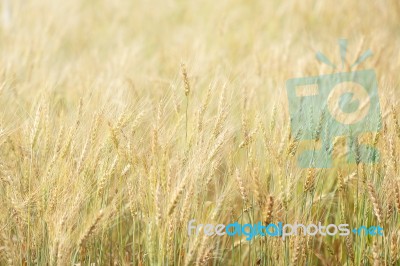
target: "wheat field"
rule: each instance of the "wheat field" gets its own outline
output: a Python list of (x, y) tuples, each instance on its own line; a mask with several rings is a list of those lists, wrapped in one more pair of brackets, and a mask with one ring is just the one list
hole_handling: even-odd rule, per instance
[[(43, 0), (5, 0), (1, 2), (0, 53), (0, 265), (400, 265), (400, 181), (399, 177), (400, 125), (399, 89), (400, 53), (400, 3), (396, 0), (366, 1), (257, 1), (107, 0), (65, 1)], [(291, 133), (285, 83), (291, 78), (331, 73), (333, 69), (315, 60), (315, 53), (321, 51), (336, 64), (341, 64), (337, 42), (340, 37), (349, 41), (346, 70), (364, 50), (371, 49), (375, 54), (356, 69), (375, 69), (378, 78), (382, 123), (381, 131), (364, 135), (379, 148), (381, 160), (375, 164), (343, 164), (344, 138), (335, 140), (335, 165), (326, 169), (301, 169), (296, 162), (303, 143)], [(378, 225), (384, 227), (384, 236), (323, 236), (256, 237), (249, 242), (243, 237), (188, 235), (188, 222), (194, 218), (198, 224), (226, 224), (235, 222), (348, 224), (352, 227)]]

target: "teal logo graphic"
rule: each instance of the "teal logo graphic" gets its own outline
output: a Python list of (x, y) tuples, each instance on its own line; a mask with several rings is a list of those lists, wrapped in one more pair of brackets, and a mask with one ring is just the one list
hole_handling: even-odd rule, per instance
[[(303, 168), (331, 168), (333, 163), (333, 145), (335, 137), (345, 136), (347, 140), (347, 148), (346, 157), (347, 163), (373, 163), (379, 161), (379, 152), (372, 144), (360, 143), (360, 134), (379, 131), (381, 126), (381, 116), (376, 75), (372, 69), (354, 71), (329, 74), (311, 77), (296, 78), (288, 80), (286, 85), (289, 103), (291, 130), (293, 135), (300, 136), (300, 140), (314, 140), (313, 144), (298, 155), (298, 165)], [(343, 67), (345, 61), (347, 46), (347, 40), (339, 40), (340, 53)], [(320, 61), (330, 66), (336, 70), (338, 68), (321, 53), (317, 53), (316, 57)], [(368, 50), (359, 57), (351, 67), (358, 65), (371, 56), (372, 52)]]

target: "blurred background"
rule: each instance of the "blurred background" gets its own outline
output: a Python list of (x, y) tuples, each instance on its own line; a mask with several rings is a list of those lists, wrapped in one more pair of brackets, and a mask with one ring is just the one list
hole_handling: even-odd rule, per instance
[(395, 0), (361, 2), (355, 1), (324, 2), (307, 0), (303, 1), (216, 1), (125, 1), (89, 0), (85, 1), (3, 0), (1, 13), (0, 60), (3, 75), (15, 76), (13, 81), (18, 85), (17, 93), (24, 94), (26, 89), (30, 91), (30, 98), (45, 87), (67, 101), (71, 95), (98, 92), (106, 95), (103, 99), (114, 101), (145, 95), (165, 93), (179, 76), (179, 63), (184, 62), (188, 65), (194, 85), (194, 95), (208, 85), (209, 80), (219, 78), (251, 91), (257, 91), (257, 103), (263, 106), (272, 99), (271, 94), (280, 94), (287, 79), (298, 76), (314, 75), (332, 71), (315, 60), (315, 51), (322, 51), (335, 63), (340, 61), (337, 38), (349, 38), (348, 61), (352, 64), (359, 52), (370, 48), (376, 55), (361, 67), (375, 67), (379, 77), (385, 76), (385, 81), (396, 83), (399, 57), (398, 49), (400, 32), (399, 25), (400, 3)]

